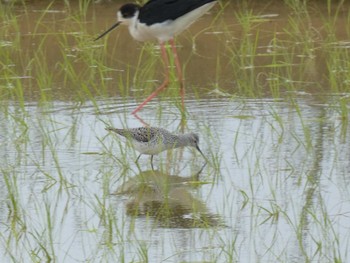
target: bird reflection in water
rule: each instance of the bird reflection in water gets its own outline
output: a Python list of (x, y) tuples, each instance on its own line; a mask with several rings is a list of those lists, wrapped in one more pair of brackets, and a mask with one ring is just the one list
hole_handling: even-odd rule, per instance
[(224, 226), (218, 215), (211, 213), (203, 202), (195, 197), (190, 193), (190, 189), (197, 188), (206, 183), (199, 180), (199, 173), (191, 177), (187, 178), (163, 173), (159, 171), (154, 171), (150, 170), (141, 173), (135, 177), (131, 178), (118, 188), (115, 195), (129, 195), (132, 199), (126, 204), (127, 215), (137, 217), (149, 217), (153, 218), (156, 224), (161, 227), (178, 228), (200, 228)]

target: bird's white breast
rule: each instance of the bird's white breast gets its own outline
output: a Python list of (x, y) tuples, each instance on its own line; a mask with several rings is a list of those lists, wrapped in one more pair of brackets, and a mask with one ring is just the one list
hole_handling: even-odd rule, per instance
[(165, 150), (164, 146), (161, 142), (157, 143), (153, 143), (143, 142), (134, 141), (133, 143), (136, 150), (142, 154), (153, 155), (157, 154)]

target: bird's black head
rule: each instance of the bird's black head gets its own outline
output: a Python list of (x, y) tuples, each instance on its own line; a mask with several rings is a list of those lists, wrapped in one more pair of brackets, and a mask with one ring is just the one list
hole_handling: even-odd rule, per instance
[(122, 17), (122, 18), (126, 19), (134, 17), (136, 13), (141, 7), (139, 5), (131, 3), (129, 3), (120, 7), (119, 11)]
[(118, 11), (117, 14), (118, 22), (116, 23), (106, 31), (96, 38), (95, 41), (101, 38), (118, 26), (121, 24), (129, 25), (134, 17), (136, 16), (138, 11), (139, 11), (140, 7), (139, 5), (129, 3), (122, 6), (121, 7)]

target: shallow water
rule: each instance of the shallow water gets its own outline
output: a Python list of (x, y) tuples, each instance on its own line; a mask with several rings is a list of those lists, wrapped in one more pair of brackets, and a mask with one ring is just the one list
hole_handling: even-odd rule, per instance
[[(58, 261), (64, 262), (313, 262), (348, 261), (349, 239), (348, 221), (349, 205), (349, 151), (348, 93), (320, 89), (330, 84), (325, 62), (324, 40), (315, 37), (312, 45), (300, 48), (283, 30), (290, 19), (288, 7), (275, 4), (263, 5), (251, 3), (257, 25), (247, 33), (231, 5), (211, 25), (215, 12), (204, 17), (178, 39), (179, 54), (185, 64), (186, 87), (186, 121), (181, 120), (176, 84), (170, 86), (168, 93), (152, 101), (136, 116), (129, 114), (161, 78), (158, 46), (135, 43), (124, 28), (117, 30), (106, 40), (92, 44), (90, 39), (112, 24), (116, 4), (105, 2), (88, 8), (86, 19), (77, 15), (74, 23), (75, 11), (57, 3), (49, 7), (42, 3), (28, 4), (25, 11), (19, 7), (11, 11), (18, 16), (21, 52), (15, 49), (16, 41), (1, 42), (1, 48), (14, 47), (10, 57), (4, 56), (2, 67), (5, 76), (0, 79), (2, 94), (0, 120), (0, 183), (3, 190), (0, 195), (0, 252), (4, 262)], [(105, 126), (124, 127), (137, 127), (145, 124), (162, 127), (174, 132), (195, 131), (200, 135), (200, 147), (209, 160), (207, 166), (199, 152), (186, 148), (162, 153), (154, 158), (155, 173), (151, 171), (150, 158), (143, 155), (136, 166), (137, 154), (129, 144), (105, 130)], [(283, 33), (282, 39), (291, 43), (287, 50), (271, 43), (271, 36)], [(249, 51), (251, 43), (240, 44), (258, 32), (259, 36), (252, 61)], [(319, 12), (311, 12), (309, 18), (315, 27), (323, 27)], [(335, 24), (341, 25), (347, 15), (344, 5)], [(42, 65), (31, 59), (38, 54), (38, 45), (43, 53)], [(261, 91), (261, 96), (250, 96), (249, 85)], [(332, 44), (333, 49), (344, 48), (346, 43), (340, 41)], [(11, 93), (21, 83), (23, 94)], [(347, 35), (346, 30), (339, 29), (339, 39)], [(64, 41), (56, 36), (69, 32)], [(343, 64), (338, 77), (348, 69)], [(280, 89), (274, 93), (273, 82)], [(10, 27), (8, 36), (15, 34)]]
[[(53, 102), (48, 111), (35, 104), (25, 105), (26, 129), (14, 121), (16, 116), (21, 117), (21, 113), (16, 113), (16, 105), (9, 106), (10, 115), (2, 117), (3, 142), (0, 147), (3, 158), (1, 170), (11, 186), (6, 186), (3, 178), (2, 211), (2, 254), (10, 260), (10, 255), (27, 262), (28, 256), (23, 250), (41, 251), (39, 245), (47, 246), (51, 255), (62, 261), (98, 261), (119, 260), (123, 257), (125, 261), (142, 260), (140, 249), (144, 248), (151, 262), (208, 261), (225, 262), (232, 256), (238, 261), (303, 261), (305, 257), (300, 247), (308, 251), (317, 251), (316, 239), (323, 243), (325, 249), (315, 260), (326, 258), (334, 252), (326, 250), (338, 238), (340, 254), (344, 258), (347, 246), (348, 180), (348, 165), (349, 147), (344, 139), (348, 132), (348, 127), (342, 127), (339, 114), (314, 100), (308, 95), (298, 97), (299, 111), (288, 101), (213, 98), (186, 102), (189, 116), (187, 129), (199, 132), (201, 148), (210, 161), (198, 178), (191, 178), (204, 161), (192, 150), (175, 150), (173, 159), (168, 161), (166, 152), (155, 158), (155, 166), (164, 171), (154, 177), (149, 176), (150, 165), (148, 156), (141, 157), (139, 170), (134, 162), (137, 153), (104, 130), (105, 122), (117, 126), (139, 127), (139, 121), (128, 113), (136, 104), (112, 98), (98, 101), (99, 110), (87, 102), (82, 108), (71, 103)], [(141, 113), (149, 124), (176, 131), (179, 121), (175, 113), (179, 110), (171, 103), (163, 101), (161, 117), (156, 102)], [(19, 220), (14, 220), (9, 189), (16, 196)]]

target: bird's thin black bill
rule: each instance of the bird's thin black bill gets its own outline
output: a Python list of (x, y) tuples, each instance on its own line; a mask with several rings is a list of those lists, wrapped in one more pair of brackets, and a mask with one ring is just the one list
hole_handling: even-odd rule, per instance
[(96, 41), (103, 37), (111, 31), (121, 24), (121, 22), (119, 21), (110, 28), (95, 39), (93, 40)]
[(199, 151), (206, 161), (207, 161), (207, 159), (198, 146), (195, 148)]

